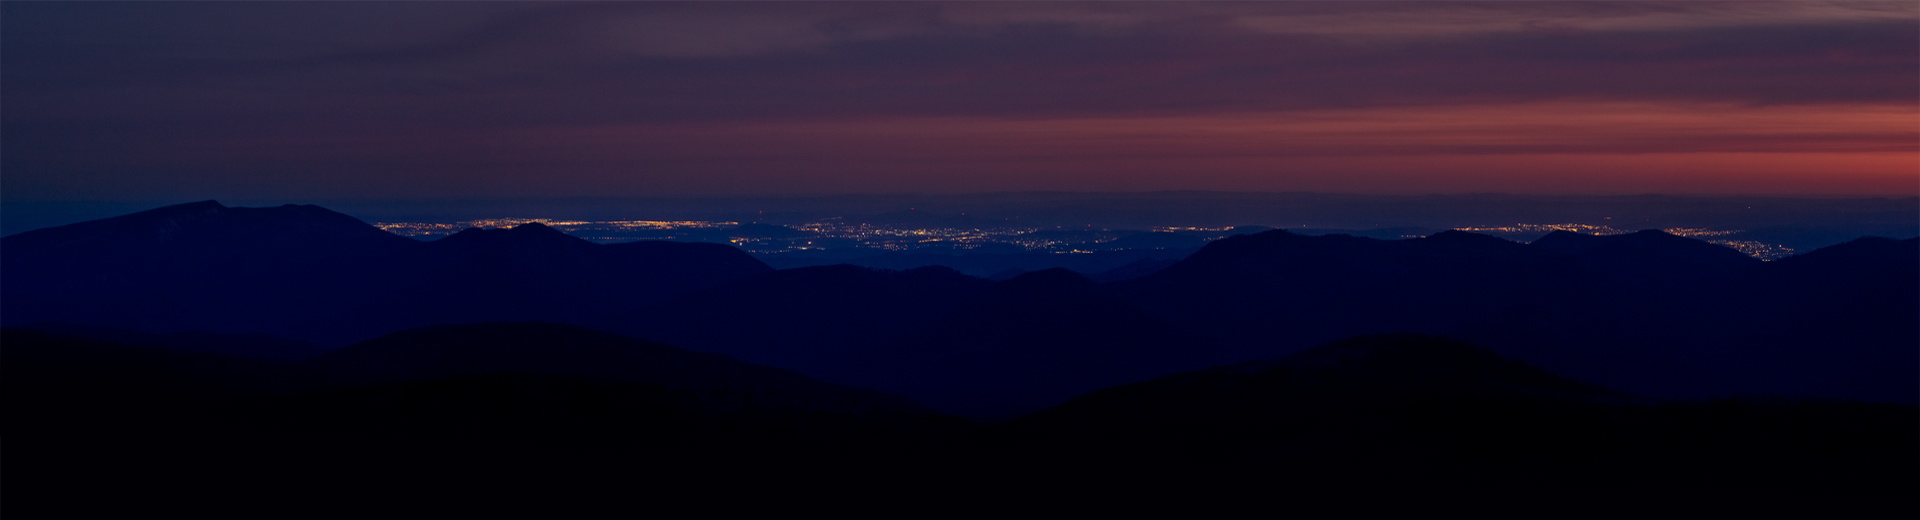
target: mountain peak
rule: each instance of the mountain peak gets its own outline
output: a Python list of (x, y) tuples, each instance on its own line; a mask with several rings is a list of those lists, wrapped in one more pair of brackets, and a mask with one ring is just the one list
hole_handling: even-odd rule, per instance
[(197, 243), (254, 243), (279, 240), (310, 241), (317, 237), (350, 237), (364, 240), (401, 239), (352, 217), (312, 205), (285, 205), (277, 207), (227, 207), (212, 199), (157, 208), (120, 216), (31, 231), (5, 238), (8, 250), (29, 252), (52, 248), (77, 247), (121, 247), (143, 244), (155, 246), (186, 241)]
[(158, 208), (148, 211), (153, 212), (194, 212), (215, 211), (228, 208), (215, 200), (200, 201), (180, 204)]
[(1674, 235), (1658, 229), (1648, 229), (1632, 233), (1612, 235), (1588, 235), (1564, 231), (1555, 231), (1531, 243), (1529, 247), (1565, 253), (1599, 265), (1649, 264), (1661, 258), (1660, 265), (1706, 267), (1725, 269), (1754, 265), (1760, 261), (1727, 247), (1692, 238)]
[(568, 247), (591, 246), (595, 244), (537, 222), (530, 222), (506, 229), (468, 228), (445, 238), (432, 242), (438, 247), (461, 247), (465, 248), (498, 247), (511, 245)]
[(1902, 240), (1873, 236), (1869, 236), (1782, 259), (1779, 264), (1792, 266), (1821, 265), (1831, 267), (1844, 265), (1886, 264), (1912, 266), (1920, 256), (1920, 238), (1910, 238)]

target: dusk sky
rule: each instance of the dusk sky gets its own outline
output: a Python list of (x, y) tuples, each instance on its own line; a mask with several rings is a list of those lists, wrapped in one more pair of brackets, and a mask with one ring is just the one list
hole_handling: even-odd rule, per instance
[(1920, 195), (1920, 3), (1496, 2), (1016, 3), (617, 2), (7, 3), (0, 4), (0, 185), (6, 200), (317, 199), (455, 197), (690, 196), (1067, 191), (1227, 190), (1381, 193)]

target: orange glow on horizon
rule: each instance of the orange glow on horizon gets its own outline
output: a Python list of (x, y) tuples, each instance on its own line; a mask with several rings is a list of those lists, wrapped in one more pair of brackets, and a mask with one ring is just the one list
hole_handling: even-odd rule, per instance
[(1920, 115), (1912, 105), (1772, 106), (1590, 102), (1547, 103), (1054, 119), (910, 118), (750, 121), (688, 125), (573, 127), (483, 131), (462, 135), (351, 136), (335, 140), (284, 142), (230, 142), (219, 149), (173, 150), (182, 159), (255, 155), (265, 158), (354, 152), (389, 157), (430, 149), (438, 157), (521, 158), (439, 173), (447, 182), (539, 193), (557, 184), (609, 193), (631, 192), (697, 194), (756, 190), (772, 193), (946, 192), (1045, 190), (1183, 190), (1314, 191), (1405, 194), (1474, 192), (1612, 194), (1637, 193), (1920, 196)]

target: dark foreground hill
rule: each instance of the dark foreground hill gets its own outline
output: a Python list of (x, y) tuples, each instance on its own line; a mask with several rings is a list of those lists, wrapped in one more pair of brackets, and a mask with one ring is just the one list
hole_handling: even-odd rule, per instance
[[(303, 510), (360, 509), (379, 503), (438, 505), (439, 510), (479, 511), (516, 497), (638, 493), (670, 504), (749, 489), (771, 492), (853, 463), (868, 472), (921, 463), (920, 456), (947, 457), (938, 447), (969, 427), (965, 421), (938, 416), (895, 396), (814, 381), (790, 372), (563, 325), (516, 323), (432, 327), (393, 334), (299, 363), (246, 359), (202, 352), (178, 352), (9, 329), (0, 332), (0, 357), (8, 381), (0, 428), (32, 448), (8, 463), (35, 476), (23, 485), (76, 511), (191, 510), (237, 516), (294, 503)], [(84, 499), (102, 491), (118, 497), (110, 501)]]
[(1358, 337), (1321, 346), (1279, 360), (1222, 367), (1103, 390), (1013, 423), (1007, 429), (1027, 453), (1044, 453), (1065, 465), (1110, 472), (1118, 479), (1171, 475), (1260, 473), (1270, 484), (1313, 486), (1423, 487), (1581, 488), (1598, 490), (1733, 489), (1788, 493), (1823, 492), (1911, 493), (1920, 480), (1914, 436), (1920, 433), (1920, 415), (1913, 407), (1825, 401), (1751, 399), (1685, 403), (1646, 400), (1568, 380), (1472, 345), (1439, 337), (1403, 334)]
[[(1470, 345), (1421, 335), (1373, 336), (1336, 343), (1282, 359), (1186, 373), (1092, 393), (1054, 409), (997, 427), (916, 414), (808, 412), (774, 403), (753, 409), (712, 406), (711, 391), (580, 374), (580, 362), (601, 366), (609, 338), (548, 324), (421, 329), (348, 348), (319, 372), (364, 370), (363, 361), (406, 369), (376, 373), (372, 383), (302, 388), (279, 387), (299, 365), (194, 353), (165, 352), (9, 330), (0, 333), (8, 402), (0, 424), (24, 449), (8, 461), (34, 491), (26, 501), (57, 501), (73, 515), (190, 510), (201, 516), (251, 516), (280, 507), (321, 514), (379, 508), (384, 511), (581, 514), (611, 511), (897, 511), (925, 508), (985, 512), (1023, 506), (1121, 512), (1151, 506), (1286, 504), (1289, 510), (1393, 506), (1430, 510), (1438, 497), (1481, 508), (1556, 498), (1643, 506), (1678, 499), (1723, 509), (1772, 508), (1782, 499), (1818, 500), (1822, 507), (1895, 506), (1912, 512), (1919, 411), (1907, 406), (1808, 401), (1727, 401), (1693, 404), (1660, 404), (1569, 381)], [(519, 344), (538, 337), (540, 346), (505, 355), (488, 348), (450, 348), (464, 342)], [(494, 373), (491, 367), (510, 357), (527, 370)]]
[(10, 328), (40, 332), (50, 335), (152, 348), (180, 352), (204, 352), (244, 358), (285, 361), (297, 361), (311, 358), (332, 350), (310, 342), (261, 335), (221, 334), (203, 331), (190, 331), (159, 334), (107, 327), (93, 327), (63, 323), (40, 322)]
[(680, 298), (654, 309), (607, 321), (607, 329), (800, 371), (830, 381), (896, 393), (943, 411), (977, 418), (1002, 419), (1042, 409), (1094, 389), (1227, 362), (1231, 359), (1207, 337), (1172, 324), (1082, 276), (1060, 268), (1029, 273), (995, 283), (937, 267), (891, 273), (844, 265), (783, 270), (737, 281)]
[[(750, 364), (715, 354), (691, 352), (666, 345), (565, 325), (527, 322), (445, 325), (399, 332), (300, 361), (243, 358), (203, 351), (185, 351), (50, 334), (34, 330), (4, 329), (4, 347), (11, 391), (77, 414), (66, 423), (89, 415), (93, 406), (56, 406), (62, 396), (120, 394), (120, 398), (151, 401), (153, 410), (166, 410), (173, 401), (211, 406), (236, 399), (332, 391), (339, 389), (511, 375), (558, 380), (576, 380), (589, 385), (641, 385), (677, 395), (692, 413), (713, 414), (767, 411), (782, 413), (825, 412), (852, 414), (927, 414), (924, 408), (898, 397), (874, 391), (820, 382), (790, 371)], [(180, 392), (198, 396), (178, 399), (154, 398)]]
[(445, 325), (399, 332), (333, 351), (300, 364), (300, 369), (318, 380), (314, 383), (327, 387), (358, 386), (511, 373), (566, 377), (598, 382), (653, 385), (698, 393), (705, 401), (702, 406), (714, 410), (747, 407), (863, 413), (880, 412), (925, 413), (924, 409), (904, 399), (878, 392), (818, 382), (795, 372), (745, 363), (719, 354), (693, 352), (657, 343), (566, 325), (539, 323), (485, 323), (465, 325)]

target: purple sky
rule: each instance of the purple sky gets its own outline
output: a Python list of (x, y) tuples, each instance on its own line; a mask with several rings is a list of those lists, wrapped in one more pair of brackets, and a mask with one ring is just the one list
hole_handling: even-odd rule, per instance
[(1913, 3), (1699, 2), (814, 3), (317, 2), (313, 3), (8, 3), (0, 4), (0, 186), (7, 200), (312, 199), (427, 197), (754, 195), (905, 192), (1220, 190), (1439, 193), (1920, 195), (1920, 7)]

